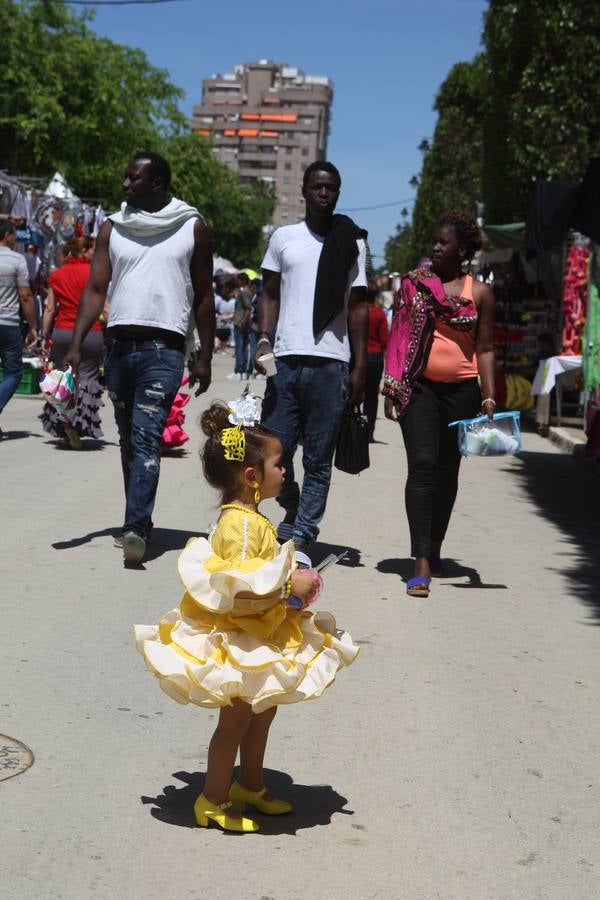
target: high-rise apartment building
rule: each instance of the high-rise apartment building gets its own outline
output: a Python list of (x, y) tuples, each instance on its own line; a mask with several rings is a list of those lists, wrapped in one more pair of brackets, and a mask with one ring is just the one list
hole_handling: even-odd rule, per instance
[(240, 173), (243, 182), (261, 179), (273, 185), (278, 197), (272, 221), (275, 226), (296, 222), (304, 216), (304, 205), (301, 189), (303, 171), (310, 162), (325, 158), (334, 85), (327, 77), (307, 75), (295, 66), (265, 60), (236, 66), (233, 72), (203, 80), (202, 104), (193, 108), (192, 131), (213, 138), (215, 156)]

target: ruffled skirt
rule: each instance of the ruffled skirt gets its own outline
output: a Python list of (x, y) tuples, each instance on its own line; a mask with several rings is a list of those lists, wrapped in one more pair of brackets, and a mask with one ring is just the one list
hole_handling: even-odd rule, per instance
[[(99, 369), (103, 353), (103, 338), (101, 332), (90, 331), (82, 344), (82, 353), (79, 371), (78, 392), (75, 411), (69, 422), (81, 437), (102, 438), (103, 434), (99, 410), (102, 405), (102, 388)], [(45, 403), (40, 418), (44, 431), (54, 437), (61, 438), (65, 435), (63, 419), (50, 403)], [(72, 340), (72, 331), (65, 329), (56, 329), (53, 336), (54, 340), (52, 361), (58, 368)]]
[[(271, 707), (316, 698), (333, 682), (338, 671), (353, 662), (360, 649), (346, 632), (338, 630), (333, 616), (326, 612), (313, 613), (285, 608), (285, 615), (281, 621), (281, 603), (257, 617), (234, 613), (220, 614), (207, 611), (204, 615), (185, 616), (185, 597), (182, 606), (168, 613), (157, 626), (135, 626), (136, 646), (144, 658), (148, 669), (158, 677), (162, 690), (179, 702), (214, 708), (228, 705), (237, 698), (249, 703), (256, 714)], [(236, 628), (236, 617), (243, 628)]]

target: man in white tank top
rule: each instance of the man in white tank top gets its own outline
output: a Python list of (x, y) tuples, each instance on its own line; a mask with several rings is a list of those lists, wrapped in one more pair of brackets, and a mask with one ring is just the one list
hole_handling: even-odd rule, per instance
[(126, 502), (122, 539), (116, 539), (128, 564), (142, 561), (152, 526), (152, 517), (159, 477), (161, 441), (164, 424), (183, 375), (185, 339), (192, 308), (202, 347), (190, 371), (190, 386), (197, 386), (196, 397), (210, 386), (215, 320), (212, 281), (212, 249), (208, 230), (198, 211), (177, 199), (168, 200), (171, 172), (166, 159), (147, 151), (135, 155), (127, 166), (123, 182), (124, 202), (120, 212), (110, 216), (99, 231), (89, 281), (82, 296), (71, 346), (62, 364), (72, 366), (77, 376), (83, 339), (103, 310), (109, 282), (111, 286), (111, 305), (107, 332), (106, 379), (119, 433)]

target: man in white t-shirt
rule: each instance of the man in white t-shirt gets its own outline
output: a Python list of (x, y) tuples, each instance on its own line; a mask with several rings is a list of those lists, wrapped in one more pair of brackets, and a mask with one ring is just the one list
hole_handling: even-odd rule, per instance
[[(319, 161), (306, 167), (302, 191), (306, 204), (306, 219), (296, 224), (279, 227), (272, 235), (262, 263), (264, 287), (259, 306), (257, 359), (273, 350), (278, 372), (268, 380), (261, 422), (276, 433), (282, 442), (285, 479), (278, 501), (287, 513), (278, 530), (280, 540), (294, 538), (299, 562), (310, 563), (307, 552), (312, 541), (316, 539), (325, 510), (331, 475), (333, 453), (341, 418), (348, 403), (360, 403), (366, 376), (366, 347), (368, 332), (368, 310), (366, 300), (366, 233), (347, 217), (333, 214), (342, 184), (338, 169), (329, 162)], [(301, 491), (294, 478), (293, 458), (300, 440), (303, 448), (304, 480)], [(350, 374), (351, 344), (354, 364)]]

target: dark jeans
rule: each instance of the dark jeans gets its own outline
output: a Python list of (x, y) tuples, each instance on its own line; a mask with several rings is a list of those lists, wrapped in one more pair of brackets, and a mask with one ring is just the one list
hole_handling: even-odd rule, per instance
[(369, 354), (367, 356), (367, 368), (364, 401), (364, 410), (368, 420), (369, 438), (373, 439), (378, 407), (379, 392), (379, 388), (383, 372), (384, 361), (384, 357), (383, 353)]
[(441, 383), (422, 379), (421, 388), (414, 393), (408, 409), (400, 421), (408, 460), (408, 475), (405, 492), (406, 507), (411, 539), (411, 556), (416, 557), (429, 557), (431, 553), (431, 542), (442, 542), (445, 536), (456, 497), (458, 485), (458, 475), (461, 457), (458, 448), (456, 428), (448, 428), (448, 423), (458, 419), (474, 417), (481, 406), (481, 394), (477, 378), (451, 383)]
[(252, 370), (248, 366), (248, 352), (249, 330), (237, 327), (234, 328), (235, 354), (235, 373), (245, 374)]
[(15, 326), (0, 324), (0, 359), (3, 370), (3, 380), (0, 384), (0, 413), (13, 395), (20, 381), (23, 369), (22, 357), (23, 341), (20, 327), (17, 323)]
[(250, 347), (250, 355), (248, 367), (248, 373), (257, 372), (255, 362), (258, 340), (258, 330), (254, 328), (251, 328), (249, 333)]
[[(348, 400), (348, 364), (334, 359), (305, 356), (277, 357), (277, 374), (268, 379), (262, 410), (262, 423), (277, 434), (283, 446), (283, 461), (286, 471), (283, 487), (277, 502), (287, 511), (286, 519), (294, 522), (294, 539), (298, 544), (307, 545), (318, 536), (318, 526), (324, 515), (331, 477), (333, 454), (340, 422)], [(302, 440), (304, 477), (301, 491), (294, 477), (293, 458), (300, 439)]]
[(109, 348), (105, 366), (106, 383), (114, 408), (119, 434), (126, 503), (123, 532), (133, 531), (146, 539), (152, 527), (151, 517), (159, 481), (162, 433), (173, 401), (181, 382), (184, 364), (184, 353), (178, 350), (157, 346), (153, 348), (119, 354), (116, 344)]

